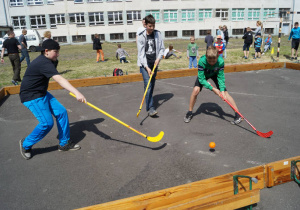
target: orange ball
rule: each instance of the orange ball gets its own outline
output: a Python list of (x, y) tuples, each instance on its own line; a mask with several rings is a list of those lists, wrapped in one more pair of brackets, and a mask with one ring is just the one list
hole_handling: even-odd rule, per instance
[(209, 146), (211, 149), (215, 148), (216, 145), (215, 142), (210, 142)]

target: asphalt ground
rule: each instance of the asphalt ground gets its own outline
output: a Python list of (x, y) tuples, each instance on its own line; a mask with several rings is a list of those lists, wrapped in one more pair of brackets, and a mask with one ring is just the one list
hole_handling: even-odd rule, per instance
[[(157, 118), (148, 117), (144, 106), (138, 119), (136, 115), (143, 95), (143, 82), (139, 82), (79, 88), (88, 101), (148, 136), (155, 136), (161, 131), (165, 132), (164, 138), (159, 143), (153, 143), (97, 111), (84, 104), (78, 102), (64, 90), (49, 91), (68, 109), (71, 131), (71, 139), (81, 145), (82, 149), (78, 151), (58, 152), (57, 147), (58, 141), (56, 124), (47, 136), (33, 147), (33, 158), (29, 160), (23, 159), (19, 151), (19, 140), (29, 134), (37, 124), (37, 120), (26, 107), (21, 104), (18, 95), (12, 95), (5, 98), (0, 102), (0, 209), (74, 209), (146, 193), (208, 178), (272, 162), (299, 155), (300, 82), (300, 72), (285, 68), (237, 73), (229, 73), (225, 75), (227, 89), (236, 102), (242, 114), (261, 132), (275, 131), (270, 139), (260, 138), (245, 121), (238, 125), (231, 125), (230, 122), (233, 118), (233, 110), (217, 96), (205, 88), (199, 95), (194, 110), (195, 115), (190, 123), (184, 123), (183, 118), (188, 108), (190, 96), (196, 77), (188, 77), (157, 80), (154, 92), (154, 99), (158, 114)], [(299, 186), (293, 181), (273, 188), (261, 190), (261, 200), (253, 209), (300, 209)], [(213, 140), (216, 144), (215, 152), (210, 151), (209, 144)]]

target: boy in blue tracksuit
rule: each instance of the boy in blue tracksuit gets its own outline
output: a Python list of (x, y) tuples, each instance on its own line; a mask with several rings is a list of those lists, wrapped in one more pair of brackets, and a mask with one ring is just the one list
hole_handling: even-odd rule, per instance
[(261, 34), (259, 34), (261, 33), (257, 34), (257, 38), (254, 44), (255, 46), (255, 55), (254, 59), (258, 58), (256, 57), (260, 58), (261, 56), (261, 45), (262, 43)]
[[(296, 60), (298, 55), (298, 51), (300, 36), (300, 28), (297, 26), (299, 26), (298, 22), (295, 22), (294, 27), (291, 31), (288, 41), (289, 39), (289, 42), (292, 37), (291, 54), (291, 60), (295, 59)], [(295, 57), (294, 56), (294, 49), (296, 50)]]

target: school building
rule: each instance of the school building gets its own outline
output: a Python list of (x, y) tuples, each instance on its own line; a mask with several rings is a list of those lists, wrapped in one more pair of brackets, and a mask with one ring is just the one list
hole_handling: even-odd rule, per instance
[(279, 12), (283, 10), (283, 18), (282, 33), (289, 34), (291, 28), (292, 22), (296, 22), (297, 15), (289, 14), (286, 12), (293, 10), (295, 6), (295, 0), (253, 0), (249, 1), (239, 0), (0, 0), (0, 25), (14, 28), (15, 29), (37, 29), (42, 37), (44, 31), (50, 30), (54, 39), (58, 40), (61, 43), (91, 43), (95, 33), (100, 34), (101, 40), (112, 42), (126, 42), (135, 40), (137, 29), (142, 26), (141, 21), (144, 16), (151, 14), (156, 18), (156, 29), (161, 30), (165, 39), (175, 39), (188, 38), (191, 36), (198, 38), (206, 36), (207, 30), (211, 30), (212, 34), (215, 35), (219, 25), (227, 25), (230, 36), (234, 37), (243, 35), (244, 29), (246, 27), (256, 28), (256, 21), (259, 20), (263, 22), (266, 33), (270, 33), (276, 36), (279, 32)]

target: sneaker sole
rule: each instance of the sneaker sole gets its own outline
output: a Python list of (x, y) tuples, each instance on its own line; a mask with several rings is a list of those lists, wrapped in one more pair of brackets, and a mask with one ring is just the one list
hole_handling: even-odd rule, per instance
[(78, 148), (74, 148), (67, 150), (58, 149), (58, 151), (62, 152), (71, 151), (76, 151), (81, 149), (80, 145)]
[(22, 151), (22, 147), (23, 149), (22, 144), (22, 138), (19, 142), (20, 148), (20, 152), (24, 159), (28, 160), (32, 157), (29, 158), (24, 155)]
[(191, 120), (192, 119), (184, 118), (184, 122), (187, 123), (189, 123)]
[(156, 110), (153, 114), (149, 114), (150, 117), (156, 116), (158, 113)]

